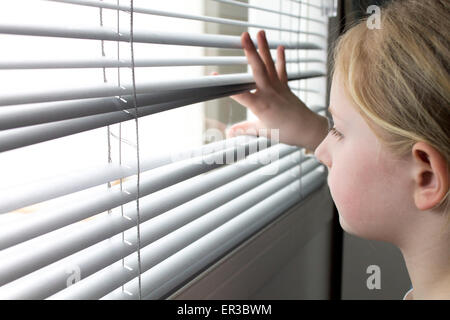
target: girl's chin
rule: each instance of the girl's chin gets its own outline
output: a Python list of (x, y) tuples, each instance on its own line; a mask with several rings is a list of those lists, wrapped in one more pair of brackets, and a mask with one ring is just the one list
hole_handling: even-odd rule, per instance
[(345, 232), (351, 235), (363, 238), (367, 238), (369, 236), (363, 232), (360, 232), (363, 230), (357, 230), (361, 228), (358, 228), (354, 226), (353, 227), (348, 224), (341, 214), (339, 214), (339, 221), (340, 225)]
[(339, 214), (339, 221), (340, 225), (344, 231), (348, 233), (353, 234), (353, 232), (352, 232), (347, 224), (341, 214)]

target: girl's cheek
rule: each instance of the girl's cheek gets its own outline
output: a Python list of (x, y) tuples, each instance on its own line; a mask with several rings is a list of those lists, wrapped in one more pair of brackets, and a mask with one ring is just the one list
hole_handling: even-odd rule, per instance
[(364, 233), (371, 214), (367, 209), (373, 207), (372, 199), (369, 196), (371, 192), (370, 188), (372, 178), (370, 175), (370, 168), (366, 165), (368, 164), (363, 154), (345, 153), (339, 158), (333, 159), (333, 166), (330, 171), (328, 181), (331, 194), (334, 200), (340, 216), (341, 225), (345, 231), (354, 234), (361, 235)]

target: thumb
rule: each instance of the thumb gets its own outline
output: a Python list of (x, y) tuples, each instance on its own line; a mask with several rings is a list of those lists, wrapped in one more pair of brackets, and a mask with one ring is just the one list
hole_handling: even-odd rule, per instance
[(260, 135), (260, 131), (264, 130), (264, 136), (267, 136), (267, 132), (269, 131), (260, 120), (255, 120), (257, 121), (246, 121), (235, 124), (226, 130), (226, 134), (227, 138), (229, 138), (242, 135), (251, 135), (255, 136)]

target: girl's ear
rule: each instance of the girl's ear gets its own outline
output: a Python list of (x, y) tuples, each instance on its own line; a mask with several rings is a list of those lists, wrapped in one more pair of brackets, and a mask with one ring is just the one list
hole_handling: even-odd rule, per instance
[(448, 192), (449, 186), (449, 175), (447, 161), (438, 150), (424, 142), (416, 142), (412, 149), (413, 164), (414, 172), (414, 198), (416, 207), (420, 210), (429, 210), (440, 204)]

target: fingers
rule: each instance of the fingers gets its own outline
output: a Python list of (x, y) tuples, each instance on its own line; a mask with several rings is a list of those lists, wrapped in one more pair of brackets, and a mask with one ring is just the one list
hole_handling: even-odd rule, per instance
[(266, 67), (263, 61), (257, 51), (247, 31), (242, 34), (241, 40), (244, 51), (248, 61), (252, 69), (256, 84), (260, 88), (265, 88), (269, 86), (270, 82)]
[(218, 130), (222, 132), (225, 132), (226, 130), (227, 124), (224, 123), (215, 119), (209, 118), (205, 118), (205, 127), (208, 128), (213, 128)]
[[(239, 94), (231, 95), (230, 98), (231, 98), (242, 105), (247, 106), (245, 107), (252, 105), (254, 102), (255, 97), (254, 96), (251, 92), (247, 91)], [(213, 72), (211, 72), (210, 75), (214, 76), (219, 75), (219, 73), (215, 71)]]
[(284, 47), (280, 46), (277, 49), (277, 53), (276, 68), (278, 77), (282, 83), (287, 84), (288, 80), (287, 72), (286, 69), (286, 65), (285, 52)]
[(250, 92), (248, 91), (243, 93), (230, 96), (231, 98), (242, 105), (246, 107), (249, 107), (255, 104), (255, 101), (256, 97)]
[(258, 135), (260, 130), (262, 129), (266, 129), (266, 128), (259, 119), (255, 121), (246, 121), (239, 123), (236, 124), (232, 126), (227, 130), (226, 129), (226, 134), (228, 138), (241, 135), (254, 135), (254, 136)]
[[(247, 107), (254, 104), (255, 100), (255, 98), (253, 94), (251, 92), (247, 91), (240, 94), (231, 95), (230, 98)], [(215, 76), (220, 74), (219, 73), (215, 71), (214, 71), (210, 73), (211, 76)]]
[(268, 74), (272, 81), (277, 79), (277, 74), (273, 60), (271, 55), (269, 46), (267, 41), (266, 36), (264, 31), (260, 31), (259, 33), (258, 31), (257, 37), (259, 53), (265, 65)]

